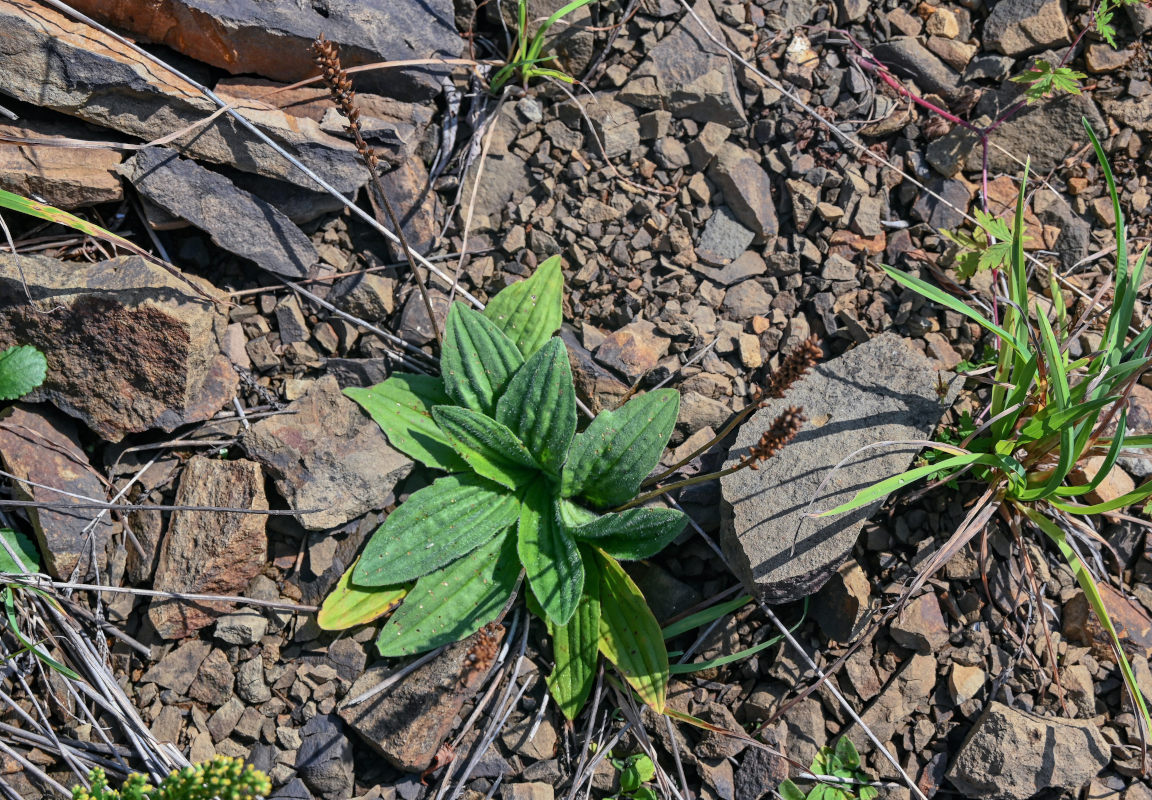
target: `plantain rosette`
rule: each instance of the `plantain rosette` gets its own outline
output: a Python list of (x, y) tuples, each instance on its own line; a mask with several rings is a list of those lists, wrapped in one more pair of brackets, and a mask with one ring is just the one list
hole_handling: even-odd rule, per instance
[(322, 628), (337, 629), (365, 623), (392, 611), (377, 640), (383, 656), (407, 656), (460, 640), (502, 615), (524, 575), (529, 609), (545, 622), (553, 644), (554, 668), (547, 686), (569, 720), (581, 710), (592, 688), (598, 654), (605, 654), (645, 703), (662, 712), (670, 667), (661, 631), (642, 595), (618, 562), (652, 557), (681, 533), (687, 520), (679, 511), (657, 507), (604, 511), (632, 500), (662, 455), (677, 418), (680, 395), (673, 390), (657, 390), (632, 399), (618, 410), (602, 412), (579, 433), (572, 371), (564, 344), (552, 335), (560, 326), (563, 283), (558, 256), (544, 261), (533, 276), (500, 292), (481, 314), (458, 302), (448, 312), (441, 361), (442, 378), (398, 373), (372, 388), (344, 390), (374, 418), (395, 448), (444, 475), (415, 493), (385, 520), (324, 604), (318, 619)]

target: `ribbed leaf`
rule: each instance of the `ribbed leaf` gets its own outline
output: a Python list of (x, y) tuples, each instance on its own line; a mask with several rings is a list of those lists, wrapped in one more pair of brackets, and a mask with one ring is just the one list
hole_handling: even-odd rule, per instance
[(444, 476), (413, 495), (392, 513), (371, 537), (353, 574), (353, 583), (366, 587), (394, 585), (419, 578), (472, 551), (515, 522), (519, 513), (517, 498), (490, 481), (472, 474)]
[(484, 311), (484, 316), (495, 323), (517, 346), (526, 359), (538, 351), (560, 327), (562, 320), (562, 303), (563, 279), (560, 256), (552, 256), (540, 264), (534, 274), (526, 280), (508, 286), (491, 299)]
[(634, 508), (618, 513), (605, 514), (585, 525), (568, 530), (576, 540), (587, 540), (616, 559), (623, 560), (632, 560), (648, 558), (659, 552), (682, 532), (686, 524), (686, 516), (678, 510), (659, 508)]
[(613, 663), (642, 700), (658, 713), (663, 713), (669, 675), (669, 662), (660, 627), (639, 590), (617, 561), (609, 556), (600, 553), (599, 566), (601, 577), (600, 603), (601, 607), (599, 650)]
[(566, 624), (572, 617), (580, 600), (585, 581), (584, 566), (575, 542), (565, 531), (559, 520), (551, 483), (540, 479), (526, 490), (521, 506), (518, 529), (518, 551), (530, 586), (549, 620), (560, 625)]
[(317, 623), (322, 630), (341, 630), (370, 622), (386, 614), (398, 605), (411, 588), (411, 583), (398, 586), (365, 588), (351, 584), (351, 577), (356, 565), (355, 561), (344, 573), (323, 603), (317, 615)]
[(440, 428), (450, 436), (458, 453), (477, 474), (513, 489), (529, 480), (533, 474), (538, 474), (538, 467), (528, 450), (507, 427), (480, 413), (456, 406), (435, 406), (433, 410), (433, 418)]
[(583, 559), (586, 572), (584, 593), (574, 615), (566, 625), (557, 625), (545, 617), (546, 626), (552, 640), (554, 668), (547, 679), (549, 690), (566, 719), (575, 719), (587, 700), (593, 687), (598, 656), (600, 610), (599, 597), (599, 575), (595, 565), (595, 556)]
[(515, 589), (520, 572), (514, 532), (510, 531), (504, 535), (496, 537), (470, 555), (418, 580), (403, 604), (382, 629), (377, 644), (381, 656), (398, 657), (426, 651), (465, 638), (499, 616)]
[(453, 304), (448, 314), (441, 360), (441, 369), (446, 391), (455, 403), (492, 417), (496, 403), (512, 376), (523, 364), (523, 359), (515, 344), (491, 321), (472, 309), (458, 302)]
[(440, 378), (422, 375), (399, 373), (370, 388), (349, 387), (344, 390), (344, 394), (359, 404), (383, 430), (392, 446), (429, 467), (450, 472), (467, 471), (468, 466), (455, 451), (448, 436), (438, 428), (431, 416), (433, 406), (451, 403)]
[(618, 410), (601, 412), (585, 431), (575, 436), (562, 475), (562, 497), (582, 496), (596, 506), (611, 506), (620, 504), (634, 497), (641, 483), (658, 463), (676, 422), (679, 404), (679, 393), (669, 388), (651, 392), (631, 400)]
[[(9, 528), (0, 528), (0, 536), (4, 541), (7, 547), (0, 546), (0, 572), (18, 574), (39, 572), (41, 567), (39, 555), (35, 544), (32, 539), (22, 533)], [(12, 550), (16, 559), (8, 552), (8, 548)]]
[(566, 348), (559, 338), (552, 338), (526, 361), (509, 383), (505, 392), (497, 404), (496, 419), (517, 435), (543, 468), (558, 475), (576, 430), (576, 400), (571, 369)]
[(27, 394), (39, 386), (46, 378), (47, 364), (45, 356), (34, 347), (27, 345), (9, 347), (0, 354), (0, 400), (13, 400)]

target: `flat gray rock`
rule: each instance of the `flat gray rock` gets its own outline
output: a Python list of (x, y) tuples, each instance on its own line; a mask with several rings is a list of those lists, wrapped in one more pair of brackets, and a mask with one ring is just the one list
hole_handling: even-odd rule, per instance
[[(686, 13), (674, 29), (651, 51), (619, 93), (620, 100), (642, 108), (669, 110), (674, 116), (691, 118), (700, 122), (717, 122), (732, 128), (742, 127), (747, 124), (736, 78), (729, 56), (703, 32), (694, 18)], [(699, 0), (692, 8), (712, 33), (722, 30), (708, 0)]]
[[(784, 400), (772, 400), (742, 425), (725, 466), (735, 465), (786, 406), (801, 405), (808, 420), (794, 440), (756, 470), (744, 469), (722, 479), (722, 543), (726, 556), (747, 587), (771, 603), (791, 602), (819, 590), (849, 554), (866, 519), (878, 508), (881, 500), (848, 514), (819, 519), (805, 518), (805, 513), (825, 511), (850, 499), (857, 491), (908, 468), (920, 445), (875, 447), (853, 456), (830, 477), (833, 467), (867, 444), (928, 438), (959, 390), (959, 382), (951, 377), (949, 394), (941, 399), (936, 390), (938, 374), (927, 358), (899, 337), (888, 332), (816, 368), (790, 390)], [(817, 491), (827, 477), (827, 486)]]
[(269, 203), (239, 188), (227, 178), (163, 148), (149, 148), (140, 152), (118, 168), (144, 197), (167, 212), (208, 233), (212, 240), (223, 249), (254, 262), (263, 269), (290, 278), (306, 277), (309, 269), (317, 259), (316, 252), (307, 236), (286, 216)]

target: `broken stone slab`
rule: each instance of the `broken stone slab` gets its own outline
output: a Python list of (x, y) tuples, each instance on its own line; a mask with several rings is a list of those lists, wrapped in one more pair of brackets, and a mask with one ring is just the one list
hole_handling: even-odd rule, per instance
[(992, 702), (977, 720), (958, 750), (946, 774), (947, 779), (965, 795), (993, 800), (1025, 800), (1045, 789), (1074, 793), (1100, 773), (1111, 762), (1111, 749), (1093, 721), (1047, 717)]
[[(650, 52), (619, 92), (620, 100), (644, 109), (665, 109), (677, 117), (686, 117), (703, 123), (714, 122), (733, 128), (743, 128), (747, 123), (736, 77), (730, 58), (701, 28), (692, 15), (685, 14), (680, 20), (673, 31), (662, 39)], [(698, 0), (692, 9), (710, 32), (721, 31), (709, 0)]]
[(344, 722), (335, 714), (317, 714), (301, 730), (301, 744), (297, 752), (296, 763), (297, 772), (308, 788), (326, 800), (343, 800), (354, 795), (353, 748), (344, 731)]
[[(87, 126), (68, 120), (69, 124), (25, 121), (18, 125), (0, 125), (0, 188), (27, 197), (37, 197), (56, 207), (69, 210), (123, 199), (123, 189), (115, 171), (122, 159), (120, 151), (106, 147), (83, 147), (68, 146), (68, 139), (93, 139)], [(7, 137), (40, 140), (34, 144), (15, 144), (3, 143)]]
[[(909, 719), (919, 707), (926, 712), (936, 683), (936, 659), (931, 655), (916, 654), (904, 662), (892, 678), (861, 715), (862, 724), (882, 743), (889, 743), (897, 732), (906, 729)], [(859, 724), (853, 724), (845, 730), (843, 735), (850, 739), (860, 753), (871, 753), (875, 746)]]
[(994, 4), (984, 24), (983, 41), (988, 48), (1010, 56), (1018, 56), (1047, 50), (1069, 42), (1069, 23), (1064, 13), (1062, 0), (1013, 0)]
[[(391, 688), (364, 702), (339, 709), (340, 716), (365, 742), (395, 768), (408, 772), (420, 772), (430, 765), (439, 747), (455, 726), (455, 717), (479, 687), (486, 671), (467, 669), (467, 658), (483, 633), (479, 632), (451, 646)], [(387, 677), (387, 669), (381, 664), (367, 671), (349, 690), (348, 697), (355, 698)], [(497, 629), (496, 645), (504, 638), (503, 627)]]
[[(211, 511), (174, 511), (161, 549), (153, 586), (160, 591), (206, 594), (240, 595), (265, 565), (267, 558), (266, 515)], [(258, 510), (268, 510), (262, 471), (256, 462), (240, 459), (225, 461), (195, 455), (185, 465), (176, 494), (175, 506), (209, 506)], [(233, 606), (223, 603), (155, 598), (147, 613), (158, 634), (165, 639), (187, 638), (231, 611)]]
[(936, 55), (924, 47), (915, 37), (895, 37), (890, 40), (877, 45), (873, 50), (877, 58), (884, 64), (893, 68), (894, 72), (901, 77), (910, 78), (924, 93), (935, 93), (947, 98), (955, 97), (961, 90), (960, 75)]
[(229, 252), (252, 261), (265, 270), (290, 278), (304, 278), (317, 258), (312, 242), (291, 220), (269, 203), (239, 188), (226, 177), (164, 148), (144, 149), (119, 167), (119, 172), (127, 178), (145, 198), (168, 213), (185, 220), (208, 234), (214, 243)]
[[(298, 169), (226, 114), (203, 124), (218, 108), (191, 84), (171, 74), (127, 48), (117, 40), (33, 0), (13, 0), (0, 5), (0, 57), (5, 65), (5, 79), (0, 85), (0, 92), (37, 106), (48, 108), (149, 141), (190, 128), (168, 145), (185, 155), (290, 182), (311, 184)], [(290, 153), (344, 194), (355, 192), (369, 177), (352, 143), (325, 134), (314, 121), (290, 116), (267, 104), (252, 102), (242, 104), (237, 110)], [(184, 32), (200, 29), (196, 23), (172, 29)]]
[[(28, 514), (47, 573), (57, 580), (72, 580), (72, 572), (78, 568), (78, 577), (82, 581), (88, 578), (93, 566), (92, 555), (102, 572), (106, 564), (106, 548), (112, 525), (106, 516), (99, 518), (99, 509), (68, 507), (85, 502), (84, 497), (102, 500), (105, 496), (104, 482), (91, 467), (82, 447), (73, 421), (49, 406), (16, 404), (0, 412), (0, 456), (7, 471), (16, 476), (12, 483), (15, 498), (54, 504), (53, 508), (27, 508)], [(60, 492), (21, 483), (25, 480), (59, 489)]]
[(775, 237), (779, 231), (774, 202), (771, 196), (771, 180), (767, 173), (746, 149), (733, 143), (724, 143), (709, 170), (709, 175), (719, 187), (727, 204), (741, 224), (755, 233), (758, 238), (766, 239)]
[[(295, 82), (317, 74), (310, 50), (311, 42), (321, 34), (339, 46), (344, 67), (392, 60), (454, 58), (462, 53), (462, 42), (455, 27), (452, 0), (280, 0), (271, 3), (260, 0), (169, 0), (158, 4), (150, 0), (80, 0), (72, 6), (103, 22), (236, 74), (248, 73), (286, 82)], [(406, 100), (428, 100), (440, 92), (440, 79), (448, 73), (450, 67), (429, 65), (362, 73), (356, 76), (357, 87), (381, 91)]]
[[(138, 256), (121, 257), (96, 263), (64, 262), (44, 256), (0, 256), (0, 348), (29, 343), (48, 355), (48, 373), (45, 383), (27, 398), (34, 402), (47, 400), (69, 415), (78, 418), (109, 442), (119, 442), (125, 435), (158, 428), (169, 432), (182, 425), (206, 420), (231, 401), (239, 378), (221, 353), (218, 338), (228, 320), (193, 290), (224, 301), (218, 290), (199, 278), (186, 276), (187, 283)], [(37, 307), (29, 308), (21, 275)]]
[(771, 603), (792, 602), (819, 590), (851, 552), (864, 522), (877, 510), (882, 499), (848, 514), (816, 519), (804, 516), (833, 508), (879, 480), (907, 470), (921, 445), (880, 446), (857, 452), (866, 445), (928, 439), (959, 390), (960, 382), (951, 375), (947, 394), (941, 399), (936, 389), (939, 374), (925, 356), (895, 334), (885, 333), (819, 366), (791, 388), (783, 400), (771, 400), (742, 425), (725, 467), (733, 467), (787, 406), (801, 406), (807, 419), (796, 438), (757, 470), (744, 469), (722, 479), (722, 544), (728, 560), (750, 591)]
[(249, 457), (264, 465), (273, 478), (277, 490), (296, 511), (316, 509), (298, 516), (308, 530), (324, 530), (342, 525), (372, 510), (385, 507), (395, 483), (409, 473), (413, 461), (391, 448), (379, 426), (354, 402), (343, 395), (335, 377), (325, 376), (314, 383), (305, 395), (290, 404), (287, 414), (264, 418), (243, 434), (242, 444)]

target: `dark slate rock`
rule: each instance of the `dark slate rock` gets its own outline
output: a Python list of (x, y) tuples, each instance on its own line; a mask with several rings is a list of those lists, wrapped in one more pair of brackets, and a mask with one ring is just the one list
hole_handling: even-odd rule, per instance
[(317, 257), (309, 239), (294, 223), (270, 204), (238, 188), (227, 178), (163, 148), (151, 148), (141, 151), (118, 169), (144, 197), (167, 212), (185, 220), (209, 234), (213, 241), (223, 249), (255, 262), (264, 269), (289, 278), (305, 277)]
[(313, 796), (304, 783), (300, 778), (296, 777), (284, 785), (273, 791), (267, 800), (313, 800)]
[[(805, 518), (804, 513), (824, 511), (849, 500), (857, 491), (909, 467), (919, 445), (875, 447), (853, 456), (861, 447), (874, 443), (928, 438), (960, 387), (952, 378), (950, 392), (942, 401), (936, 390), (938, 373), (925, 356), (894, 334), (886, 333), (816, 368), (788, 391), (784, 400), (772, 400), (742, 425), (725, 466), (734, 466), (786, 406), (801, 405), (808, 420), (793, 441), (756, 470), (744, 469), (722, 479), (722, 543), (726, 556), (747, 587), (772, 603), (791, 602), (819, 590), (849, 554), (866, 519), (877, 509), (881, 500), (851, 513), (823, 519)], [(843, 465), (829, 477), (832, 468), (847, 458)]]
[(297, 754), (296, 765), (299, 776), (310, 789), (327, 800), (343, 800), (352, 796), (354, 785), (352, 746), (343, 731), (343, 722), (336, 714), (314, 716), (301, 731), (302, 742)]
[(883, 63), (892, 68), (897, 75), (912, 79), (925, 93), (935, 93), (947, 98), (955, 97), (960, 90), (960, 75), (938, 57), (922, 45), (913, 37), (895, 37), (891, 40), (877, 45), (873, 49), (875, 56)]
[(936, 230), (952, 230), (960, 226), (965, 220), (964, 213), (967, 209), (970, 198), (969, 189), (963, 181), (956, 179), (943, 179), (933, 178), (925, 184), (932, 193), (921, 191), (913, 206), (912, 212), (913, 216)]

